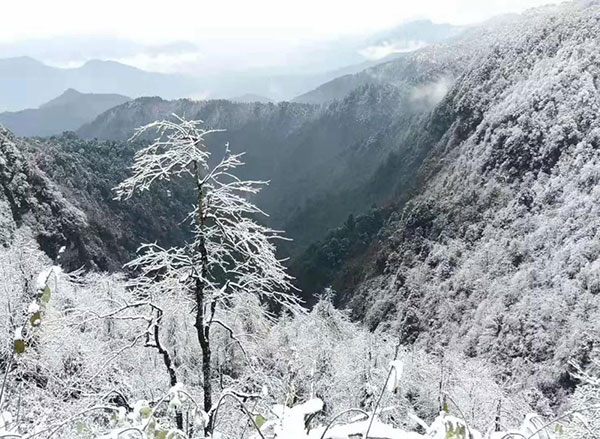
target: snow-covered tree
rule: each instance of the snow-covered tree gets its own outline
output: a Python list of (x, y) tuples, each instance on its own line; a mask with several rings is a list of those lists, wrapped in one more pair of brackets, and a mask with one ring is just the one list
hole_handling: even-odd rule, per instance
[[(215, 131), (202, 129), (202, 121), (189, 121), (175, 115), (175, 121), (161, 120), (139, 128), (135, 133), (134, 139), (154, 130), (159, 134), (154, 141), (136, 154), (132, 168), (133, 174), (116, 188), (117, 199), (129, 199), (134, 193), (147, 190), (158, 181), (189, 176), (197, 194), (197, 202), (190, 211), (188, 221), (194, 239), (182, 247), (165, 249), (157, 244), (144, 244), (140, 249), (140, 256), (127, 265), (140, 273), (133, 285), (148, 295), (162, 295), (183, 291), (194, 301), (195, 327), (198, 341), (202, 351), (202, 364), (204, 399), (204, 410), (210, 414), (212, 408), (211, 327), (216, 324), (227, 329), (226, 323), (218, 319), (218, 312), (226, 313), (233, 297), (258, 296), (269, 304), (292, 308), (298, 303), (291, 291), (290, 278), (276, 254), (275, 240), (282, 239), (281, 233), (259, 223), (254, 217), (265, 214), (249, 200), (267, 182), (242, 180), (235, 176), (236, 169), (243, 165), (242, 154), (232, 154), (228, 147), (223, 158), (213, 166), (210, 152), (205, 143), (205, 137)], [(210, 421), (207, 430), (211, 430)]]

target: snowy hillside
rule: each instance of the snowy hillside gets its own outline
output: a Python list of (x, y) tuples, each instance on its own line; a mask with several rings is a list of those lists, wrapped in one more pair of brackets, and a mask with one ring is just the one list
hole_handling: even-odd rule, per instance
[(378, 266), (347, 300), (371, 327), (384, 326), (400, 331), (405, 341), (432, 349), (446, 346), (471, 356), (491, 359), (498, 367), (500, 378), (525, 388), (534, 387), (552, 404), (560, 404), (574, 385), (569, 360), (587, 365), (595, 355), (600, 311), (597, 296), (599, 249), (597, 243), (600, 226), (598, 180), (600, 169), (598, 150), (600, 94), (598, 88), (599, 65), (597, 55), (600, 7), (595, 1), (530, 11), (522, 20), (502, 28), (497, 44), (470, 65), (436, 111), (452, 115), (452, 123), (436, 146), (423, 170), (429, 180), (424, 190), (384, 227)]

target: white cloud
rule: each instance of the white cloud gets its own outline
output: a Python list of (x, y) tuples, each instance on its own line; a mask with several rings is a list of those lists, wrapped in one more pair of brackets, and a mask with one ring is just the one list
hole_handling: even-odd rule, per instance
[(131, 56), (116, 58), (112, 58), (112, 60), (137, 67), (144, 70), (165, 73), (184, 73), (196, 70), (197, 66), (206, 59), (200, 51), (191, 51), (182, 53), (160, 53), (156, 54), (148, 53), (139, 53)]
[(444, 77), (436, 81), (415, 88), (412, 93), (411, 97), (411, 101), (416, 104), (422, 104), (426, 106), (431, 107), (440, 102), (451, 88), (454, 81), (450, 78)]
[(389, 42), (387, 41), (377, 45), (370, 46), (360, 50), (359, 54), (369, 60), (379, 60), (396, 53), (410, 52), (424, 47), (428, 45), (428, 43), (421, 41), (395, 41)]

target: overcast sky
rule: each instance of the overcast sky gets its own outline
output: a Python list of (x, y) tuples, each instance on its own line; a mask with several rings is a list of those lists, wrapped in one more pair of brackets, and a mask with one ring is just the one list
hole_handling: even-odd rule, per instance
[[(496, 15), (522, 11), (530, 7), (551, 3), (552, 0), (302, 0), (295, 1), (279, 0), (104, 0), (100, 1), (74, 0), (29, 0), (2, 2), (2, 25), (0, 29), (0, 57), (13, 56), (28, 46), (28, 54), (36, 54), (35, 48), (40, 46), (41, 58), (45, 52), (52, 53), (41, 42), (55, 39), (54, 52), (64, 46), (63, 59), (45, 59), (45, 61), (65, 64), (81, 62), (82, 58), (99, 57), (116, 59), (145, 68), (165, 71), (178, 69), (177, 64), (197, 63), (202, 59), (217, 57), (220, 63), (232, 62), (235, 58), (233, 52), (251, 52), (259, 67), (268, 67), (269, 62), (281, 62), (281, 53), (313, 42), (363, 34), (391, 27), (410, 20), (427, 18), (439, 23), (466, 24), (479, 22)], [(90, 56), (76, 52), (76, 37), (95, 38), (95, 41), (130, 41), (127, 54), (113, 44), (114, 55), (103, 53), (112, 48), (110, 43), (95, 53), (89, 48)], [(157, 51), (157, 47), (170, 49)]]

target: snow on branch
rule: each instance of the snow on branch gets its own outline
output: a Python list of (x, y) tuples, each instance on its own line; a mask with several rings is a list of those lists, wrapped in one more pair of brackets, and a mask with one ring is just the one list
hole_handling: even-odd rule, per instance
[(121, 183), (115, 190), (118, 200), (129, 199), (135, 191), (143, 191), (148, 190), (152, 183), (157, 180), (169, 180), (174, 176), (180, 176), (184, 174), (191, 174), (190, 166), (195, 163), (205, 169), (209, 168), (207, 162), (210, 155), (204, 144), (205, 135), (220, 130), (205, 130), (201, 128), (203, 121), (188, 121), (174, 114), (175, 122), (167, 120), (157, 121), (138, 128), (130, 140), (134, 140), (151, 131), (156, 131), (158, 135), (152, 144), (140, 150), (135, 154), (134, 163), (132, 167), (133, 175)]

